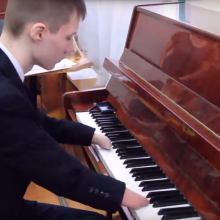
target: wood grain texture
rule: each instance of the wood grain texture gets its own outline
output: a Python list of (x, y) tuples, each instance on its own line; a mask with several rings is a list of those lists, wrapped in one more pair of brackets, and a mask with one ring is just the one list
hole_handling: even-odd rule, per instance
[[(73, 55), (66, 58), (76, 63), (75, 65), (70, 68), (56, 71), (51, 71), (44, 73), (36, 74), (40, 79), (41, 90), (40, 91), (42, 103), (41, 104), (44, 110), (47, 112), (53, 111), (55, 109), (63, 105), (63, 94), (67, 91), (72, 91), (79, 90), (74, 85), (70, 85), (68, 81), (67, 72), (72, 72), (81, 70), (86, 68), (90, 68), (93, 64), (87, 57), (87, 56), (82, 53), (83, 57), (75, 56)], [(80, 82), (77, 83), (80, 84)]]
[(28, 188), (24, 197), (24, 199), (30, 200), (37, 201), (41, 203), (45, 203), (57, 205), (60, 205), (59, 201), (57, 196), (51, 192), (39, 186), (32, 182), (28, 187)]
[[(117, 109), (116, 113), (119, 118), (166, 174), (170, 179), (205, 220), (220, 220), (220, 201), (219, 197), (220, 189), (220, 168), (219, 107), (220, 100), (217, 92), (220, 85), (217, 77), (220, 73), (219, 64), (219, 52), (220, 38), (215, 31), (202, 30), (201, 26), (192, 26), (193, 22), (189, 20), (181, 20), (180, 14), (180, 7), (184, 7), (187, 11), (191, 6), (179, 3), (170, 5), (146, 6), (135, 7), (123, 55), (119, 61), (105, 60), (104, 67), (112, 76), (106, 88), (109, 94), (101, 100), (111, 102)], [(85, 110), (92, 105), (92, 93), (88, 92), (70, 94), (64, 107), (78, 111)], [(175, 16), (171, 17), (163, 12), (167, 8), (176, 10)], [(196, 9), (199, 17), (203, 15), (199, 12), (210, 13), (204, 9)]]

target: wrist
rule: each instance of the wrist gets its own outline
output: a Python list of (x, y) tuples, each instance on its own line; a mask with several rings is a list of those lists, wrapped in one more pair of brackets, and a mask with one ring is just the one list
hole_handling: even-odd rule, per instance
[(98, 134), (94, 133), (93, 137), (92, 138), (92, 144), (98, 144), (98, 140), (99, 140)]

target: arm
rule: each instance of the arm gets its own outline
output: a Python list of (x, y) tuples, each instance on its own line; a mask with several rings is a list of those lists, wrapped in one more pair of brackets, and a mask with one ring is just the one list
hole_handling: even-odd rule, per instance
[[(12, 115), (0, 114), (0, 129), (1, 133), (0, 138), (0, 160), (4, 162), (6, 166), (10, 167), (17, 172), (21, 173), (21, 175), (28, 179), (60, 196), (63, 196), (68, 198), (90, 206), (112, 212), (115, 212), (122, 201), (125, 189), (125, 184), (110, 177), (98, 174), (85, 167), (75, 158), (66, 152), (63, 148), (59, 146), (55, 140), (42, 129), (35, 124), (30, 117), (22, 117), (17, 115), (17, 111)], [(108, 192), (109, 197), (105, 196)]]
[(45, 114), (41, 112), (39, 112), (40, 117), (44, 128), (46, 132), (58, 142), (60, 143), (71, 144), (79, 144), (87, 146), (91, 145), (91, 144), (95, 129), (91, 127), (76, 122), (65, 120), (58, 120), (54, 118), (50, 117), (49, 117)]
[[(138, 209), (141, 207), (147, 206), (149, 202), (145, 197), (143, 197), (127, 188), (126, 188), (124, 193), (122, 202), (120, 204), (123, 206), (129, 207), (133, 209)], [(92, 139), (92, 143), (97, 144), (106, 148), (109, 149), (111, 148), (111, 144), (110, 140), (106, 137), (102, 135), (98, 135), (94, 134)], [(48, 120), (49, 125), (50, 123), (54, 124), (58, 123), (57, 126), (59, 126), (59, 123), (63, 122), (66, 123), (66, 121), (63, 121), (57, 120), (53, 118), (46, 117), (45, 120)], [(63, 132), (58, 130), (60, 129), (56, 129), (54, 130), (58, 133), (54, 135), (56, 136), (56, 135), (60, 136), (59, 132)], [(69, 122), (71, 123), (70, 126), (74, 126), (74, 121), (73, 123)], [(87, 129), (87, 126), (85, 126), (85, 129)], [(76, 125), (78, 124), (80, 123), (76, 123)], [(71, 135), (73, 131), (74, 130), (72, 130)], [(64, 126), (63, 124), (62, 128)], [(70, 128), (73, 129), (75, 128)], [(95, 189), (94, 187), (93, 189)], [(68, 127), (67, 128), (68, 130)]]
[(52, 137), (59, 143), (72, 144), (79, 144), (87, 146), (90, 146), (92, 142), (92, 144), (96, 144), (103, 148), (107, 149), (111, 149), (111, 143), (108, 137), (100, 134), (94, 134), (95, 129), (86, 125), (79, 123), (71, 121), (63, 120), (58, 120), (54, 118), (49, 117), (43, 113), (39, 112), (40, 117), (44, 128), (48, 133)]

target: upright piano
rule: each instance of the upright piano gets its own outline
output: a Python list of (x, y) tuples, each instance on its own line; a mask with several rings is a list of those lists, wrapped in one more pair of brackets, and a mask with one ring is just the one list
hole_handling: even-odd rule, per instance
[[(139, 220), (172, 220), (176, 219), (193, 220), (220, 220), (220, 97), (219, 93), (220, 83), (220, 28), (216, 29), (220, 19), (219, 13), (184, 3), (170, 3), (172, 4), (149, 5), (135, 6), (124, 50), (120, 60), (105, 59), (104, 68), (112, 75), (106, 87), (107, 88), (65, 93), (64, 98), (65, 109), (70, 119), (76, 117), (78, 121), (96, 128), (96, 132), (106, 135), (110, 138), (113, 147), (110, 151), (102, 149), (98, 146), (93, 146), (94, 152), (102, 163), (110, 176), (125, 182), (128, 188), (150, 199), (150, 205), (138, 210), (129, 210), (133, 218)], [(116, 112), (103, 114), (97, 110), (88, 111), (96, 102), (109, 102), (116, 108)]]
[(5, 15), (6, 8), (8, 1), (9, 0), (1, 0), (0, 5), (0, 19), (4, 19)]

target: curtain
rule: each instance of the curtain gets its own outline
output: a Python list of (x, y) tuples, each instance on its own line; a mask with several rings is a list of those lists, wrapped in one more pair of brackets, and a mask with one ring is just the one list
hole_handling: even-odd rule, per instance
[(85, 0), (87, 7), (87, 17), (80, 25), (78, 33), (79, 41), (80, 45), (84, 51), (88, 53), (88, 57), (94, 64), (94, 68), (98, 74), (98, 84), (102, 85), (106, 83), (109, 78), (109, 74), (104, 70), (103, 65), (105, 57), (113, 59), (119, 60), (122, 54), (124, 48), (131, 19), (134, 6), (139, 5), (144, 5), (150, 3), (162, 2), (162, 0), (159, 1), (155, 0), (137, 0), (133, 1), (129, 0), (103, 0), (105, 1), (97, 0)]
[[(102, 85), (106, 83), (109, 78), (109, 74), (104, 70), (103, 65), (105, 57), (113, 59), (119, 60), (123, 52), (131, 19), (134, 6), (139, 5), (144, 5), (153, 3), (172, 2), (169, 0), (103, 0), (85, 0), (87, 7), (87, 17), (80, 25), (78, 33), (80, 45), (84, 51), (88, 53), (88, 57), (94, 64), (94, 68), (98, 74), (98, 84)], [(220, 5), (220, 0), (212, 0), (212, 4), (207, 0), (186, 0), (187, 3), (198, 5), (202, 7), (207, 7), (208, 5), (210, 9), (216, 7)], [(185, 12), (185, 8), (180, 6), (179, 10), (180, 20), (185, 20), (187, 12)], [(174, 14), (172, 15), (172, 10), (165, 12), (171, 16), (177, 16)], [(183, 2), (185, 0), (177, 0)]]

